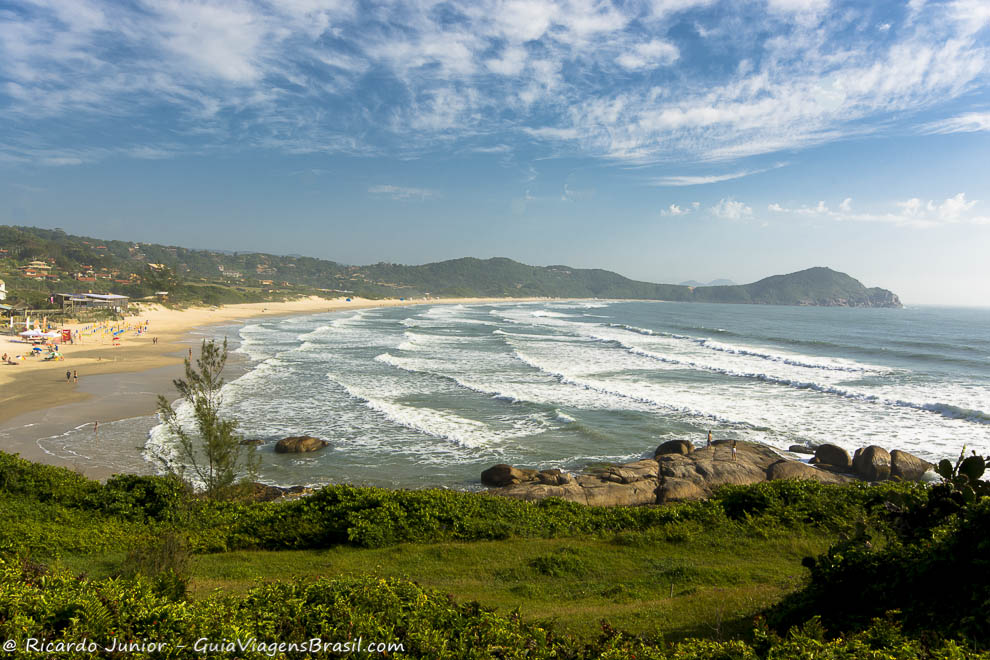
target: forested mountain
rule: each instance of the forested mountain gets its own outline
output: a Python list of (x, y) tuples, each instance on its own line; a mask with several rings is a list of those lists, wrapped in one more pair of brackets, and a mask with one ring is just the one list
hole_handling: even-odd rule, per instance
[(347, 266), (331, 261), (307, 257), (205, 250), (72, 236), (61, 230), (0, 226), (0, 271), (14, 297), (28, 302), (43, 300), (53, 292), (108, 290), (137, 297), (167, 289), (176, 300), (214, 302), (316, 291), (372, 297), (467, 296), (518, 297), (629, 298), (673, 301), (900, 307), (897, 295), (883, 289), (868, 289), (850, 276), (825, 268), (814, 268), (787, 275), (773, 276), (748, 285), (694, 287), (636, 281), (606, 270), (574, 268), (562, 265), (534, 267), (505, 258), (479, 259), (469, 257), (416, 266), (382, 263), (366, 266)]

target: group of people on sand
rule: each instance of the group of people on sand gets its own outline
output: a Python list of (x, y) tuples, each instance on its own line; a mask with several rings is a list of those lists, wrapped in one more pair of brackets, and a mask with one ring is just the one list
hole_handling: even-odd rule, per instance
[[(734, 461), (736, 460), (737, 450), (737, 441), (734, 437), (731, 441), (731, 460)], [(714, 457), (714, 449), (712, 432), (710, 429), (708, 432), (706, 449), (711, 449)]]

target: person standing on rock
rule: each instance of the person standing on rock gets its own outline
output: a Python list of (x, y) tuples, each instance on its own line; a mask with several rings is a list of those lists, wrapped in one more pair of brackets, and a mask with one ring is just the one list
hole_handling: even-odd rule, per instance
[(737, 440), (733, 437), (731, 444), (731, 460), (734, 461), (736, 460), (737, 450)]
[(713, 449), (713, 445), (712, 432), (710, 429), (708, 432), (706, 448), (711, 449)]

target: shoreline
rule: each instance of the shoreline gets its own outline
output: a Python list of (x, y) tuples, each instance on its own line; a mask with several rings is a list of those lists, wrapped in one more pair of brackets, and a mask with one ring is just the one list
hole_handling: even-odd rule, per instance
[[(98, 333), (76, 344), (67, 344), (62, 351), (65, 360), (45, 362), (40, 357), (21, 360), (17, 366), (0, 364), (0, 449), (29, 460), (74, 469), (89, 477), (102, 480), (113, 475), (110, 470), (50, 455), (37, 442), (98, 420), (102, 424), (151, 415), (157, 411), (157, 395), (175, 393), (171, 380), (182, 375), (184, 359), (193, 343), (196, 329), (260, 318), (276, 318), (382, 307), (546, 301), (540, 298), (460, 298), (395, 300), (329, 299), (311, 297), (287, 302), (249, 303), (210, 308), (199, 307), (176, 311), (152, 304), (124, 319), (134, 328), (148, 320), (147, 331), (139, 334), (133, 329), (123, 333), (120, 345), (115, 347), (108, 333)], [(30, 349), (30, 345), (0, 336), (0, 351), (12, 356)], [(67, 369), (79, 372), (78, 384), (65, 379)], [(91, 325), (77, 323), (60, 326), (76, 330)], [(236, 368), (237, 358), (232, 353), (228, 366)]]

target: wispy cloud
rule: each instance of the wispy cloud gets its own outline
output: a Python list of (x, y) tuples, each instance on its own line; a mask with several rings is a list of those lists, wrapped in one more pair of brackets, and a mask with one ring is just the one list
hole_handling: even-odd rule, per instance
[[(910, 122), (908, 111), (940, 107), (985, 84), (990, 58), (983, 31), (990, 22), (985, 0), (891, 3), (882, 16), (890, 28), (878, 33), (876, 16), (842, 0), (768, 0), (752, 3), (720, 3), (718, 12), (709, 11), (715, 0), (450, 0), (441, 4), (411, 0), (231, 0), (221, 3), (192, 0), (116, 3), (105, 0), (32, 0), (0, 12), (0, 120), (7, 152), (64, 148), (140, 157), (163, 157), (188, 150), (262, 148), (298, 153), (388, 154), (411, 158), (456, 143), (461, 150), (482, 142), (515, 147), (535, 143), (555, 153), (577, 154), (632, 163), (717, 161), (796, 149), (883, 129), (889, 121)], [(985, 116), (975, 112), (944, 123), (934, 131), (985, 130)], [(717, 38), (720, 50), (741, 62), (736, 68), (711, 67), (706, 55)], [(696, 185), (721, 179), (709, 177), (672, 177), (669, 185)], [(695, 31), (674, 29), (676, 25), (696, 25)]]
[(737, 179), (752, 175), (766, 172), (775, 169), (786, 166), (788, 163), (779, 163), (772, 167), (753, 170), (747, 170), (734, 172), (725, 174), (709, 175), (673, 175), (656, 178), (651, 181), (651, 185), (661, 187), (672, 187), (702, 185), (715, 183)]
[(973, 132), (990, 131), (990, 112), (970, 112), (928, 124), (924, 128), (926, 132), (930, 133), (943, 134), (965, 132)]
[(595, 191), (594, 189), (578, 189), (567, 183), (565, 183), (562, 190), (561, 201), (573, 202), (591, 199), (594, 195)]
[(776, 213), (796, 216), (825, 218), (838, 221), (886, 223), (901, 226), (919, 228), (928, 228), (950, 224), (990, 224), (990, 217), (972, 212), (979, 203), (977, 200), (967, 200), (965, 193), (961, 192), (940, 202), (932, 200), (925, 201), (917, 197), (892, 203), (892, 209), (885, 212), (866, 212), (854, 211), (851, 198), (845, 198), (834, 210), (823, 201), (819, 201), (815, 206), (785, 207), (778, 203), (770, 203), (768, 210)]
[(440, 196), (437, 191), (425, 188), (407, 187), (383, 184), (384, 185), (375, 185), (368, 188), (369, 193), (375, 195), (387, 196), (393, 199), (403, 201), (416, 200), (420, 201)]

